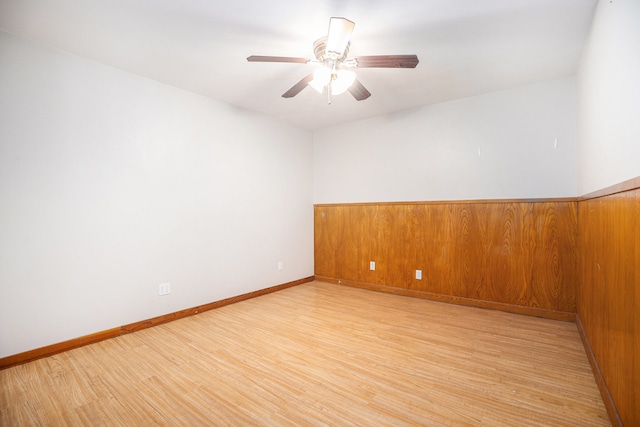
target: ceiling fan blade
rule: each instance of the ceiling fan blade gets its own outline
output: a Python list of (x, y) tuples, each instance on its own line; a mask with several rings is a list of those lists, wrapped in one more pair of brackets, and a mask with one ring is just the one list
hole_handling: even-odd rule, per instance
[(362, 84), (357, 78), (352, 85), (347, 89), (351, 94), (357, 101), (361, 101), (366, 99), (372, 95)]
[(290, 57), (270, 56), (261, 56), (254, 55), (247, 57), (247, 61), (252, 62), (276, 62), (297, 63), (307, 63), (309, 59), (303, 58)]
[(419, 61), (416, 55), (383, 55), (379, 56), (360, 56), (355, 58), (357, 61), (359, 68), (371, 68), (375, 67), (380, 68), (415, 68), (419, 62)]
[(332, 52), (339, 58), (343, 56), (351, 37), (355, 23), (344, 18), (332, 17), (330, 20), (329, 29), (327, 37), (325, 50), (327, 53)]
[(309, 74), (298, 82), (282, 95), (283, 98), (291, 98), (295, 96), (303, 90), (314, 77), (313, 74)]

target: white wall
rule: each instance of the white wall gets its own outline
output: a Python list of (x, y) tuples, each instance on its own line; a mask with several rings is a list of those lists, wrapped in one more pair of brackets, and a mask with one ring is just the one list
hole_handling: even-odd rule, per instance
[[(5, 33), (0, 33), (0, 358), (20, 352), (312, 275), (313, 269), (312, 133), (275, 120), (75, 57), (42, 48)], [(171, 281), (172, 294), (158, 297), (158, 284)], [(277, 261), (284, 261), (284, 271), (277, 271)]]
[(314, 203), (398, 201), (460, 200), (472, 199), (572, 197), (576, 195), (576, 135), (575, 78), (567, 78), (482, 95), (333, 127), (314, 133)]
[(633, 178), (640, 176), (640, 0), (601, 0), (597, 7), (590, 35), (582, 55), (578, 73), (578, 188), (581, 195)]

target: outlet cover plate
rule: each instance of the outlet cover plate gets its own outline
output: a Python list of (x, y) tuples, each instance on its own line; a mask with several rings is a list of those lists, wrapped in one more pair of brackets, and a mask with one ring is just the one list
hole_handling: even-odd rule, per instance
[(159, 289), (158, 291), (160, 296), (167, 295), (171, 293), (171, 284), (170, 282), (167, 282), (159, 284)]

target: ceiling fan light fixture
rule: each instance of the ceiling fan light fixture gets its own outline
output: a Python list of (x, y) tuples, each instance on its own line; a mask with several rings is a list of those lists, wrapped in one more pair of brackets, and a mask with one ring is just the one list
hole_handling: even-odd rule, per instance
[(314, 73), (306, 75), (282, 95), (283, 98), (291, 98), (297, 95), (308, 85), (321, 94), (326, 93), (329, 105), (332, 95), (340, 94), (348, 90), (358, 102), (369, 98), (371, 94), (356, 77), (351, 69), (360, 68), (415, 68), (419, 62), (416, 55), (384, 55), (349, 57), (350, 40), (355, 24), (346, 18), (332, 17), (329, 23), (329, 30), (327, 35), (316, 40), (313, 45), (313, 50), (316, 60), (310, 60), (306, 58), (252, 55), (246, 58), (250, 62), (284, 62), (322, 65)]
[(323, 93), (324, 88), (330, 83), (331, 79), (331, 70), (325, 67), (316, 69), (313, 74), (313, 79), (307, 84), (319, 93)]
[(344, 93), (354, 82), (356, 77), (354, 72), (349, 70), (340, 69), (334, 77), (331, 83), (331, 87), (332, 95), (336, 95)]
[(307, 84), (319, 93), (323, 93), (325, 88), (330, 85), (332, 95), (338, 95), (344, 93), (354, 82), (356, 77), (354, 72), (349, 70), (339, 69), (333, 74), (329, 68), (322, 67), (316, 70), (313, 74), (313, 79)]

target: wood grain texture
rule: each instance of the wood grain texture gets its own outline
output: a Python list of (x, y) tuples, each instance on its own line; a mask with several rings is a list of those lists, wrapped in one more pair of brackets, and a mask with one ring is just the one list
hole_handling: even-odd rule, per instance
[(137, 331), (156, 326), (234, 303), (263, 295), (312, 281), (314, 277), (308, 277), (302, 279), (251, 292), (195, 307), (144, 320), (104, 331), (47, 346), (10, 356), (0, 358), (0, 370), (46, 357), (83, 346)]
[[(533, 203), (556, 202), (576, 202), (581, 198), (571, 197), (567, 198), (545, 198), (523, 199), (484, 199), (462, 200), (443, 200), (421, 201), (405, 201), (383, 202), (357, 202), (345, 204), (349, 206), (374, 206), (397, 205), (438, 205), (445, 204), (449, 205), (460, 204), (467, 204), (471, 203), (476, 204), (482, 204), (487, 203), (492, 204), (497, 203), (519, 203), (526, 202)], [(343, 203), (327, 203), (323, 204), (315, 204), (314, 207), (332, 207), (346, 205)], [(636, 178), (640, 181), (640, 178)]]
[(116, 337), (121, 335), (121, 328), (115, 328), (106, 330), (58, 343), (2, 358), (0, 358), (0, 370), (46, 357), (94, 343)]
[(575, 324), (436, 302), (315, 282), (276, 292), (0, 371), (0, 425), (151, 425), (316, 426), (339, 425), (378, 426), (610, 426), (587, 360)]
[(617, 408), (608, 388), (592, 349), (579, 316), (576, 316), (576, 324), (588, 359), (598, 387), (610, 420), (615, 427), (623, 427)]
[[(640, 307), (640, 190), (636, 189), (579, 201), (579, 243), (580, 251), (578, 272), (580, 285), (578, 296), (578, 315), (607, 389), (602, 394), (610, 393), (620, 419), (625, 426), (640, 425)], [(612, 419), (616, 419), (616, 414), (612, 414)]]
[[(556, 312), (575, 313), (577, 212), (576, 201), (522, 201), (411, 203), (321, 205), (315, 206), (315, 276), (387, 287), (394, 289), (408, 289), (426, 293), (503, 304), (507, 306), (521, 306)], [(415, 269), (423, 270), (423, 280), (415, 280)], [(376, 261), (376, 271), (369, 271), (369, 261)]]
[(618, 193), (630, 191), (640, 188), (640, 177), (636, 177), (593, 192), (589, 193), (578, 198), (578, 201), (583, 201), (600, 197), (613, 195)]
[(308, 277), (302, 279), (266, 288), (232, 297), (198, 306), (150, 319), (145, 320), (122, 326), (121, 331), (122, 334), (130, 333), (176, 320), (210, 310), (222, 307), (231, 304), (284, 289), (313, 281), (315, 277)]
[(532, 307), (521, 306), (473, 299), (433, 293), (403, 288), (392, 288), (388, 286), (342, 280), (320, 276), (316, 276), (316, 280), (324, 282), (370, 290), (374, 291), (383, 292), (412, 297), (473, 307), (497, 310), (513, 313), (546, 318), (548, 319), (574, 322), (576, 318), (575, 313), (561, 312), (548, 310)]

